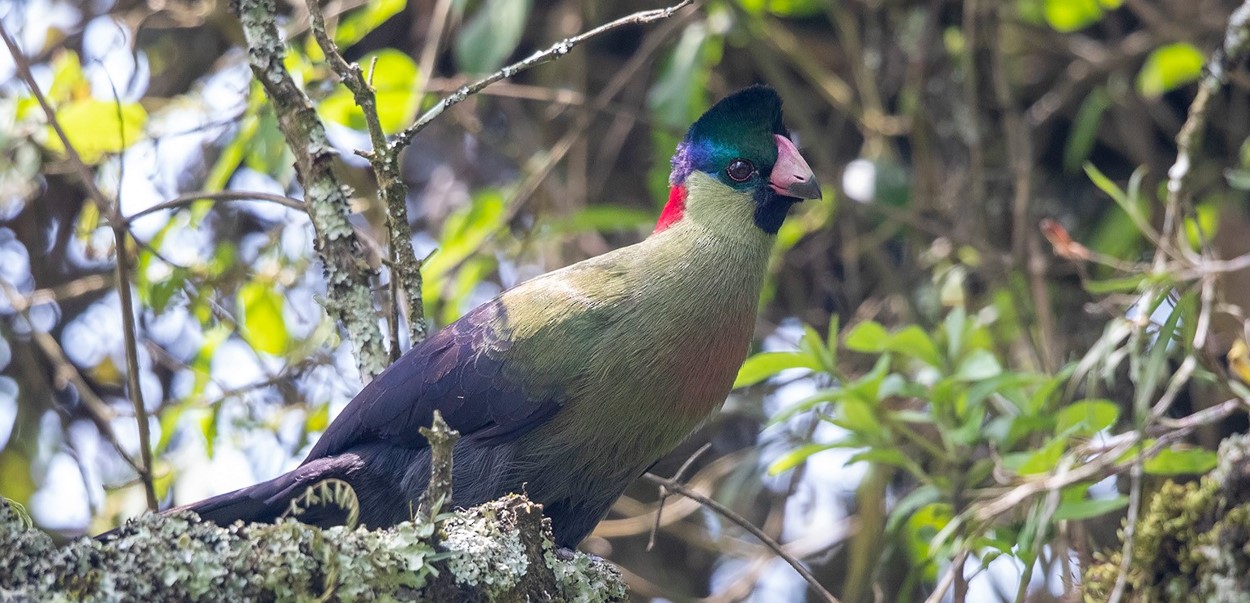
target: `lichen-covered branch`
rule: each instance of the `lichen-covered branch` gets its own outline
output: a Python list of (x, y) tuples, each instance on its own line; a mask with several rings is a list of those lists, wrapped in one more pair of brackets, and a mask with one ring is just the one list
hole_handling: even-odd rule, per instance
[(452, 473), (453, 451), (460, 434), (447, 424), (439, 411), (435, 409), (431, 427), (420, 427), (420, 433), (429, 443), (431, 452), (430, 477), (428, 484), (419, 501), (419, 511), (427, 516), (436, 515), (442, 506), (452, 500)]
[(238, 10), (249, 52), (249, 61), (255, 77), (262, 83), (278, 119), (278, 123), (296, 159), (296, 170), (304, 189), (305, 201), (315, 232), (315, 247), (322, 260), (327, 286), (326, 309), (330, 317), (345, 329), (362, 377), (367, 382), (390, 364), (373, 305), (370, 283), (376, 272), (363, 260), (362, 247), (349, 221), (348, 192), (332, 171), (333, 149), (310, 101), (284, 67), (285, 43), (275, 23), (277, 11), (273, 0), (239, 0)]
[[(618, 572), (607, 563), (580, 553), (565, 561), (556, 555), (548, 521), (541, 516), (541, 507), (520, 496), (512, 496), (455, 514), (437, 527), (429, 521), (406, 522), (386, 530), (331, 528), (326, 530), (289, 520), (274, 524), (239, 524), (226, 528), (198, 521), (192, 513), (148, 514), (126, 524), (106, 543), (82, 537), (59, 548), (6, 500), (0, 498), (0, 598), (23, 600), (127, 601), (370, 600), (471, 601), (625, 601), (626, 592)], [(438, 545), (432, 540), (438, 530)]]
[(1105, 556), (1085, 573), (1084, 596), (1087, 601), (1106, 601), (1118, 580), (1124, 581), (1126, 601), (1244, 601), (1250, 599), (1250, 525), (1250, 435), (1228, 437), (1220, 446), (1220, 466), (1197, 482), (1179, 484), (1169, 481), (1152, 497), (1144, 516), (1137, 525), (1131, 552), (1132, 562), (1121, 577), (1123, 553), (1118, 550)]
[[(326, 57), (328, 63), (352, 94), (357, 105), (361, 108), (372, 145), (372, 151), (358, 153), (369, 160), (376, 177), (380, 196), (385, 204), (389, 239), (391, 280), (397, 320), (402, 307), (408, 309), (406, 318), (410, 340), (413, 345), (425, 339), (427, 333), (422, 295), (421, 259), (416, 258), (412, 243), (407, 208), (408, 187), (402, 180), (399, 160), (400, 150), (389, 146), (378, 115), (375, 91), (363, 75), (360, 65), (347, 61), (341, 54), (327, 30), (318, 0), (307, 0), (313, 34)], [(392, 341), (392, 359), (398, 356), (398, 341)]]

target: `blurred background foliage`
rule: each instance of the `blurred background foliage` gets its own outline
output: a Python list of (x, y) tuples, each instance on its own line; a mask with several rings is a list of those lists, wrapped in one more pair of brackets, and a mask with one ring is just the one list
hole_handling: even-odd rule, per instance
[[(948, 587), (958, 600), (1052, 600), (1079, 597), (1082, 572), (1100, 552), (1121, 547), (1117, 529), (1166, 478), (1191, 479), (1215, 466), (1214, 447), (1230, 433), (1245, 431), (1250, 365), (1242, 303), (1250, 293), (1250, 273), (1209, 263), (1250, 253), (1250, 74), (1242, 67), (1211, 101), (1205, 135), (1193, 155), (1175, 241), (1168, 237), (1166, 178), (1205, 57), (1222, 41), (1234, 0), (707, 0), (665, 22), (611, 31), (555, 62), (498, 84), (446, 113), (418, 138), (402, 160), (418, 256), (431, 254), (424, 268), (427, 314), (438, 327), (518, 281), (645, 237), (666, 195), (668, 159), (688, 124), (722, 94), (765, 81), (784, 97), (787, 122), (827, 190), (824, 201), (802, 204), (783, 227), (757, 331), (759, 343), (724, 411), (653, 471), (682, 477), (772, 535), (844, 601), (917, 600)], [(259, 85), (251, 79), (237, 23), (223, 0), (13, 0), (0, 7), (4, 26), (18, 38), (72, 143), (102, 188), (131, 219), (141, 386), (151, 418), (157, 495), (164, 504), (183, 503), (268, 478), (291, 466), (360, 385), (353, 360), (318, 304), (324, 288), (306, 214), (269, 201), (160, 203), (195, 193), (235, 190), (300, 197), (290, 155)], [(0, 68), (0, 494), (26, 505), (38, 525), (65, 538), (96, 532), (144, 510), (144, 495), (126, 458), (139, 447), (126, 379), (112, 234), (69, 167), (63, 149), (6, 55)], [(384, 129), (396, 133), (445, 92), (553, 42), (656, 2), (553, 0), (343, 0), (326, 6), (345, 54), (372, 71)], [(687, 499), (669, 497), (658, 520), (656, 486), (639, 482), (583, 547), (620, 565), (636, 599), (804, 600), (804, 583), (760, 541)], [(384, 255), (384, 211), (366, 164), (351, 152), (368, 146), (361, 115), (308, 34), (306, 8), (296, 1), (281, 6), (290, 45), (287, 66), (308, 91), (340, 152), (339, 174), (354, 188), (354, 222), (376, 266)], [(395, 320), (384, 281), (374, 291), (379, 321)]]

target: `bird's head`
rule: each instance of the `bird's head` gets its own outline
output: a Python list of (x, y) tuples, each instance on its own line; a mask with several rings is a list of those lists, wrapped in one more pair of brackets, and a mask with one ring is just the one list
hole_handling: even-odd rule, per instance
[(780, 98), (770, 87), (756, 85), (737, 92), (721, 100), (695, 121), (678, 147), (672, 161), (670, 198), (655, 229), (657, 233), (683, 220), (691, 220), (733, 228), (751, 225), (769, 234), (777, 233), (792, 203), (805, 199), (815, 199), (821, 196), (819, 185), (811, 169), (790, 140), (783, 124)]

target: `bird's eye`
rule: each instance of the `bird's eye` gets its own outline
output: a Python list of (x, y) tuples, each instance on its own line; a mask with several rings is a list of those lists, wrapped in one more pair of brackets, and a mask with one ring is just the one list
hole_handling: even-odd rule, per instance
[(755, 174), (755, 167), (750, 161), (743, 159), (734, 159), (727, 167), (725, 171), (728, 177), (735, 182), (744, 182), (750, 179)]

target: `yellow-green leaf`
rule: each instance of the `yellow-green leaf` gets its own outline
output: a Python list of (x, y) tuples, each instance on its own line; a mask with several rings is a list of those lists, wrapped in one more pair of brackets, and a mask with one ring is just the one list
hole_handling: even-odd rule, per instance
[(1196, 474), (1205, 473), (1216, 467), (1219, 460), (1215, 452), (1199, 448), (1187, 448), (1175, 447), (1162, 450), (1152, 458), (1146, 460), (1143, 464), (1143, 469), (1147, 474), (1164, 476), (1171, 475)]
[(844, 343), (848, 350), (868, 353), (885, 351), (889, 343), (889, 334), (883, 326), (874, 321), (864, 321), (854, 326), (846, 336)]
[(289, 345), (289, 337), (283, 316), (283, 298), (267, 284), (252, 282), (242, 287), (239, 294), (239, 306), (241, 310), (240, 326), (243, 337), (257, 350), (276, 355), (284, 353)]
[(334, 42), (341, 47), (347, 47), (356, 43), (391, 17), (402, 11), (406, 6), (407, 0), (371, 0), (362, 9), (351, 12), (341, 20), (334, 34)]
[(798, 352), (763, 352), (748, 358), (740, 369), (734, 384), (734, 388), (744, 387), (758, 383), (777, 374), (782, 370), (794, 368), (804, 368), (812, 370), (820, 370), (820, 365), (810, 355)]
[(1046, 21), (1055, 31), (1070, 32), (1085, 28), (1101, 20), (1103, 16), (1103, 7), (1099, 0), (1045, 0), (1043, 8), (1043, 14)]
[(1166, 45), (1156, 49), (1148, 56), (1137, 77), (1137, 86), (1141, 95), (1147, 97), (1156, 97), (1197, 80), (1201, 74), (1204, 58), (1200, 51), (1191, 44), (1181, 42)]
[[(71, 100), (57, 108), (57, 120), (72, 144), (86, 164), (97, 164), (106, 154), (119, 152), (141, 139), (148, 116), (145, 109), (137, 103), (121, 103), (91, 99)], [(56, 153), (65, 153), (65, 147), (49, 126), (45, 146)]]
[(1085, 436), (1090, 436), (1102, 430), (1113, 426), (1118, 419), (1120, 414), (1119, 406), (1109, 400), (1082, 400), (1071, 404), (1059, 410), (1056, 417), (1056, 434), (1063, 433), (1070, 429), (1077, 434)]
[[(389, 134), (397, 133), (413, 119), (419, 104), (419, 96), (415, 90), (418, 68), (414, 61), (404, 53), (393, 49), (384, 49), (362, 57), (360, 63), (374, 88), (379, 121), (384, 131)], [(319, 111), (325, 118), (357, 130), (366, 130), (366, 125), (363, 113), (357, 105), (353, 96), (345, 87), (340, 86), (319, 105)]]

